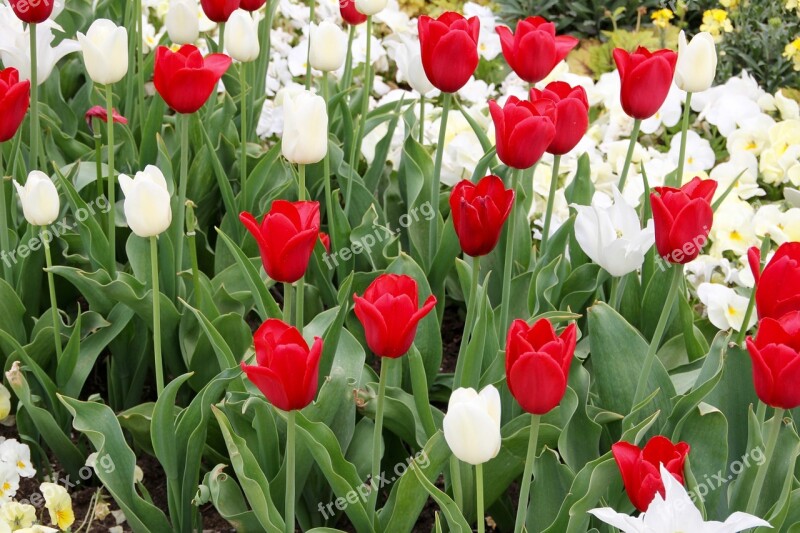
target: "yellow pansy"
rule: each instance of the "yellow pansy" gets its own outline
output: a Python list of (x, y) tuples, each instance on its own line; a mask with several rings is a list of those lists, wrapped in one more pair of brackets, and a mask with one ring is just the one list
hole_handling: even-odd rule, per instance
[(48, 510), (50, 516), (51, 524), (57, 525), (59, 529), (65, 530), (73, 524), (75, 517), (73, 512), (71, 499), (67, 491), (63, 486), (53, 483), (44, 482), (39, 486), (45, 500), (45, 505)]
[(674, 14), (669, 8), (664, 8), (659, 10), (655, 11), (651, 14), (651, 18), (655, 26), (664, 29), (668, 28), (670, 25), (670, 21), (674, 18)]

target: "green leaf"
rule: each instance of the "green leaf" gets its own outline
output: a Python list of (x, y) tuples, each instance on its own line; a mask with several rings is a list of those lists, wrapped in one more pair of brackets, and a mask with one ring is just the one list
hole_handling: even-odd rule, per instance
[(463, 533), (472, 533), (472, 528), (466, 520), (456, 504), (450, 497), (435, 486), (427, 478), (416, 465), (412, 464), (410, 469), (414, 474), (420, 484), (436, 502), (446, 519), (451, 531)]

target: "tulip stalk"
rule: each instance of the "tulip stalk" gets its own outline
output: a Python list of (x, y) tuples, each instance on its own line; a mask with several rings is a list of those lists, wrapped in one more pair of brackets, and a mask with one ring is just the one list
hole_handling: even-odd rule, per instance
[(98, 197), (101, 197), (104, 193), (102, 177), (102, 134), (100, 130), (101, 126), (101, 121), (96, 117), (92, 118), (93, 136), (95, 143), (96, 180), (96, 185)]
[(770, 423), (767, 436), (765, 452), (765, 462), (759, 466), (749, 497), (746, 509), (747, 514), (755, 514), (758, 502), (763, 497), (762, 491), (768, 470), (775, 451), (785, 411), (781, 408), (776, 407), (773, 418)]
[(539, 432), (541, 415), (531, 414), (529, 439), (527, 453), (522, 481), (520, 487), (520, 491), (517, 514), (515, 524), (515, 533), (519, 533), (523, 530), (528, 512), (530, 487), (532, 483), (532, 476), (538, 445), (538, 436)]
[(158, 239), (156, 235), (150, 238), (150, 248), (151, 270), (153, 293), (153, 330), (154, 360), (156, 379), (157, 396), (160, 397), (164, 387), (163, 363), (162, 359), (161, 342), (160, 298), (158, 259)]
[(225, 22), (220, 22), (218, 25), (218, 48), (217, 53), (224, 53), (224, 46)]
[(376, 410), (372, 447), (372, 465), (370, 483), (371, 489), (369, 495), (369, 502), (368, 509), (375, 516), (378, 497), (378, 492), (377, 479), (379, 481), (381, 460), (381, 449), (384, 408), (388, 367), (391, 363), (392, 359), (388, 358), (384, 358), (381, 364)]
[(248, 210), (248, 202), (246, 185), (247, 177), (247, 127), (247, 84), (246, 67), (247, 63), (242, 62), (239, 69), (241, 90), (241, 121), (240, 128), (241, 132), (240, 139), (241, 148), (240, 163), (240, 176), (241, 200), (240, 211), (244, 211)]
[[(296, 317), (296, 326), (302, 335), (304, 322), (304, 284), (305, 276), (302, 276), (297, 282), (297, 287), (296, 296), (297, 300), (295, 313)], [(306, 188), (305, 183), (306, 179), (306, 165), (300, 163), (299, 168), (299, 183), (298, 196), (300, 201), (306, 201)]]
[(32, 23), (28, 27), (30, 39), (30, 92), (31, 100), (30, 107), (31, 125), (30, 138), (30, 158), (29, 165), (31, 170), (37, 169), (39, 165), (39, 139), (40, 131), (38, 85), (37, 34), (37, 25)]
[(372, 77), (371, 64), (371, 41), (373, 21), (372, 16), (368, 16), (367, 21), (367, 38), (365, 60), (365, 66), (364, 83), (361, 106), (361, 113), (352, 146), (351, 145), (350, 162), (351, 174), (346, 192), (345, 213), (346, 217), (349, 216), (349, 212), (353, 185), (352, 182), (355, 172), (357, 158), (360, 151), (362, 139), (366, 125), (366, 119), (369, 109), (369, 96), (371, 92)]
[(434, 165), (434, 173), (431, 185), (430, 200), (433, 206), (434, 214), (430, 222), (429, 237), (429, 256), (432, 263), (438, 248), (438, 239), (439, 197), (444, 148), (448, 119), (453, 97), (451, 93), (444, 93), (438, 140)]
[(642, 120), (638, 119), (635, 119), (631, 135), (630, 142), (622, 172), (620, 178), (618, 188), (620, 192), (624, 192), (624, 188), (626, 183), (627, 177), (631, 164), (636, 144), (637, 143)]
[[(306, 62), (306, 72), (305, 89), (310, 91), (312, 79), (312, 70), (310, 56), (311, 58), (311, 40), (312, 38), (311, 33), (309, 30), (308, 39), (308, 48)], [(315, 19), (315, 10), (316, 0), (309, 0), (309, 20), (310, 24), (313, 24)]]
[(348, 36), (348, 41), (344, 72), (342, 78), (341, 89), (349, 89), (352, 82), (352, 49), (356, 31), (356, 27), (354, 25), (350, 25)]
[[(464, 354), (466, 350), (475, 323), (478, 305), (478, 292), (480, 272), (480, 261), (479, 257), (472, 257), (472, 272), (469, 298), (467, 306), (467, 313), (463, 332), (459, 349), (454, 388), (465, 386), (464, 382), (463, 369), (462, 364), (465, 360)], [(468, 383), (466, 386), (477, 386), (477, 383)]]
[(475, 466), (476, 478), (476, 486), (477, 500), (476, 504), (477, 508), (477, 527), (478, 533), (485, 533), (485, 522), (486, 524), (484, 509), (484, 491), (483, 468), (483, 464), (479, 464)]
[(286, 533), (294, 533), (295, 529), (295, 492), (296, 438), (296, 414), (294, 410), (287, 412), (287, 427), (286, 448), (285, 452), (286, 460), (286, 482), (285, 505), (285, 529)]
[(111, 84), (106, 84), (106, 96), (108, 151), (108, 199), (110, 208), (108, 214), (108, 235), (110, 255), (111, 255), (109, 264), (112, 269), (112, 276), (116, 268), (115, 214), (116, 193), (115, 172), (115, 166), (114, 159), (115, 155), (114, 134), (113, 105), (113, 90)]
[(682, 121), (682, 132), (680, 146), (678, 166), (676, 172), (675, 180), (678, 187), (683, 182), (683, 176), (687, 143), (687, 135), (689, 127), (690, 107), (692, 96), (692, 92), (687, 92), (684, 107)]
[(284, 283), (283, 304), (284, 304), (283, 311), (283, 319), (287, 324), (291, 324), (292, 314), (293, 287), (291, 283)]
[[(7, 252), (10, 247), (8, 235), (8, 207), (6, 193), (6, 183), (2, 147), (0, 144), (0, 250)], [(12, 285), (12, 272), (10, 263), (3, 261), (3, 279), (7, 282)]]
[(548, 195), (548, 200), (542, 233), (541, 248), (540, 252), (544, 253), (549, 238), (556, 193), (561, 155), (555, 155), (554, 157), (550, 187)]
[[(329, 150), (326, 151), (323, 161), (324, 182), (326, 205), (326, 215), (328, 227), (328, 231), (332, 242), (336, 249), (336, 240), (335, 219), (334, 215), (330, 165), (330, 157)], [(324, 70), (322, 78), (322, 87), (323, 97), (327, 109), (329, 102), (329, 83), (328, 72)]]
[(145, 98), (144, 85), (144, 58), (142, 42), (143, 36), (142, 0), (135, 0), (136, 23), (135, 24), (136, 53), (137, 67), (137, 85), (138, 107), (139, 127), (142, 132), (144, 128), (144, 102)]
[(180, 166), (179, 189), (177, 216), (177, 220), (175, 224), (175, 234), (173, 240), (173, 245), (176, 250), (176, 260), (175, 267), (179, 273), (183, 266), (183, 246), (185, 207), (188, 183), (189, 129), (190, 114), (179, 114), (180, 130)]
[(512, 172), (512, 189), (515, 193), (515, 197), (514, 204), (511, 209), (506, 237), (506, 241), (504, 261), (504, 271), (502, 291), (500, 329), (502, 333), (502, 340), (505, 341), (508, 326), (509, 312), (511, 293), (511, 278), (513, 274), (514, 247), (515, 239), (517, 199), (519, 196), (517, 193), (519, 178), (523, 171), (515, 168)]
[[(61, 360), (62, 354), (60, 319), (55, 290), (54, 277), (52, 271), (53, 266), (50, 246), (50, 242), (53, 234), (49, 233), (46, 226), (42, 226), (40, 232), (40, 238), (42, 242), (44, 250), (47, 270), (47, 274), (49, 293), (54, 332), (54, 342), (58, 362)], [(45, 233), (48, 233), (48, 238), (45, 238)]]
[(195, 204), (188, 199), (185, 206), (186, 212), (186, 219), (187, 241), (189, 249), (191, 263), (193, 287), (194, 287), (195, 302), (198, 309), (202, 309), (202, 292), (200, 289), (200, 284), (199, 265), (196, 244), (196, 218), (194, 212)]

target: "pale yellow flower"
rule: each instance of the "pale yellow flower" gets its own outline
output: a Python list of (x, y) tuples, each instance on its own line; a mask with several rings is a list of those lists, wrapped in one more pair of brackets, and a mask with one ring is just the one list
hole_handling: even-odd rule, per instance
[(65, 530), (71, 526), (75, 520), (71, 499), (67, 491), (63, 486), (53, 483), (44, 482), (39, 486), (45, 500), (45, 505), (48, 510), (50, 516), (51, 524), (57, 525), (59, 529)]
[(800, 36), (793, 41), (786, 45), (783, 56), (793, 62), (793, 67), (795, 71), (800, 71)]
[(673, 12), (668, 8), (665, 8), (655, 11), (651, 14), (651, 18), (655, 26), (664, 29), (668, 28), (671, 24), (670, 22), (674, 17)]
[(711, 34), (717, 42), (722, 39), (722, 34), (733, 31), (733, 27), (726, 10), (720, 9), (712, 9), (710, 10), (706, 10), (703, 15), (703, 21), (700, 27), (700, 31), (705, 31)]
[(4, 504), (0, 508), (0, 520), (4, 521), (13, 531), (24, 528), (28, 528), (32, 526), (36, 520), (36, 509), (31, 505), (19, 503), (15, 501), (11, 501)]

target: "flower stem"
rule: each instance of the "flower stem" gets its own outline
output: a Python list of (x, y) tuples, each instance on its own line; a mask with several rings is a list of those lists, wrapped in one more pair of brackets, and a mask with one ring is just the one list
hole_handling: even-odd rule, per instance
[(369, 99), (371, 91), (372, 80), (371, 61), (371, 40), (373, 24), (372, 16), (368, 16), (367, 21), (367, 38), (365, 59), (364, 84), (361, 105), (361, 111), (358, 124), (351, 148), (349, 161), (350, 165), (351, 173), (346, 192), (346, 199), (344, 208), (346, 217), (348, 217), (351, 203), (351, 198), (353, 185), (352, 181), (356, 172), (356, 166), (359, 152), (360, 154), (361, 141), (366, 125), (366, 120), (369, 109)]
[(347, 52), (342, 81), (340, 86), (342, 90), (349, 89), (352, 82), (352, 49), (355, 36), (356, 28), (354, 25), (350, 25), (348, 36)]
[(8, 231), (8, 220), (7, 216), (8, 209), (6, 191), (6, 183), (2, 148), (0, 145), (0, 249), (3, 253), (3, 279), (13, 286), (12, 274), (11, 264), (6, 259), (4, 254), (10, 251), (10, 247)]
[[(335, 217), (334, 214), (330, 165), (330, 157), (329, 150), (326, 151), (323, 161), (323, 166), (326, 208), (326, 214), (328, 230), (333, 245), (333, 249), (338, 249), (336, 245)], [(328, 72), (324, 71), (322, 78), (322, 92), (327, 108), (329, 101), (329, 81)]]
[(144, 65), (143, 42), (143, 29), (142, 6), (142, 0), (136, 0), (136, 4), (135, 8), (136, 14), (136, 42), (135, 44), (137, 56), (137, 84), (138, 106), (139, 123), (140, 131), (144, 130), (144, 102), (145, 98), (144, 83)]
[(485, 522), (486, 524), (484, 509), (484, 492), (483, 469), (483, 464), (479, 464), (475, 466), (476, 476), (477, 507), (477, 527), (478, 533), (485, 533)]
[[(62, 356), (61, 333), (61, 322), (58, 309), (53, 274), (51, 270), (53, 266), (50, 248), (50, 241), (54, 236), (48, 231), (46, 226), (43, 226), (40, 231), (40, 238), (43, 244), (45, 255), (49, 293), (54, 332), (54, 341), (57, 359), (60, 362)], [(45, 239), (45, 233), (49, 235)]]
[(640, 373), (631, 408), (634, 408), (643, 398), (648, 380), (655, 360), (658, 347), (662, 339), (664, 333), (683, 278), (683, 266), (677, 264), (673, 266), (673, 275), (667, 297), (654, 333), (644, 360), (644, 366), (641, 373)]
[[(297, 281), (296, 299), (297, 298), (295, 314), (296, 324), (297, 328), (302, 334), (304, 322), (304, 276)], [(298, 196), (300, 201), (306, 201), (306, 188), (305, 184), (306, 178), (306, 165), (302, 164), (298, 168), (299, 179)]]
[(31, 170), (37, 169), (39, 165), (39, 142), (40, 130), (39, 111), (38, 68), (37, 29), (37, 24), (29, 24), (28, 28), (29, 32), (30, 48), (30, 91), (31, 99), (30, 110), (31, 116), (30, 127), (30, 158), (29, 165)]
[[(454, 388), (464, 386), (463, 366), (462, 364), (465, 360), (464, 355), (468, 346), (469, 341), (476, 319), (476, 315), (478, 307), (478, 291), (480, 272), (480, 261), (478, 257), (472, 257), (472, 272), (469, 298), (467, 306), (467, 313), (463, 332), (460, 344), (455, 377)], [(476, 386), (478, 383), (467, 383), (466, 386)]]
[[(312, 78), (312, 71), (310, 59), (311, 51), (311, 40), (312, 38), (311, 33), (309, 30), (308, 39), (308, 48), (306, 62), (306, 75), (305, 86), (306, 90), (310, 90), (311, 86)], [(309, 16), (310, 24), (313, 24), (315, 21), (315, 12), (316, 0), (309, 0)]]
[(548, 200), (542, 233), (541, 248), (540, 253), (544, 253), (549, 238), (553, 212), (558, 179), (559, 168), (561, 158), (558, 154), (554, 156), (551, 180), (548, 196)]
[(150, 246), (151, 272), (153, 291), (153, 331), (154, 359), (157, 393), (159, 398), (164, 388), (163, 363), (162, 359), (161, 342), (160, 298), (158, 258), (158, 244), (157, 235), (150, 237)]
[(679, 160), (675, 178), (677, 187), (682, 183), (684, 169), (687, 140), (687, 134), (689, 126), (690, 110), (690, 105), (692, 97), (692, 92), (687, 92), (684, 106), (682, 122), (682, 130), (679, 155)]
[(438, 240), (439, 198), (444, 149), (448, 119), (452, 103), (452, 94), (448, 93), (444, 93), (443, 98), (443, 103), (434, 167), (434, 174), (431, 184), (430, 201), (433, 206), (434, 215), (430, 221), (429, 238), (429, 260), (432, 262), (438, 249)]
[(185, 208), (188, 184), (189, 148), (189, 125), (190, 115), (186, 114), (179, 115), (180, 125), (180, 165), (179, 190), (177, 216), (175, 223), (175, 233), (173, 241), (173, 245), (176, 251), (176, 260), (175, 267), (177, 272), (182, 271), (183, 265), (183, 239), (185, 234), (184, 230), (185, 222)]
[(515, 533), (520, 533), (525, 525), (529, 504), (529, 494), (532, 481), (532, 476), (538, 445), (538, 437), (540, 425), (540, 415), (531, 414), (529, 441), (523, 476), (520, 486), (520, 491), (517, 514), (515, 524)]
[(224, 46), (224, 41), (225, 29), (226, 25), (225, 22), (220, 22), (218, 25), (218, 48), (217, 53), (225, 53)]
[(392, 363), (392, 359), (384, 358), (381, 362), (381, 367), (374, 428), (372, 448), (372, 466), (370, 482), (371, 486), (368, 509), (375, 515), (378, 498), (379, 486), (377, 480), (379, 479), (381, 462), (381, 448), (385, 397), (388, 366)]
[(241, 97), (241, 123), (240, 148), (241, 152), (240, 159), (240, 178), (241, 198), (240, 211), (248, 211), (248, 204), (246, 183), (247, 179), (247, 113), (247, 88), (246, 67), (247, 63), (240, 63), (239, 73), (240, 75)]
[(627, 178), (627, 177), (631, 164), (641, 125), (641, 120), (635, 119), (634, 123), (629, 146), (618, 187), (618, 188), (623, 193)]
[(762, 491), (766, 477), (777, 443), (784, 413), (784, 409), (780, 408), (775, 408), (775, 412), (770, 425), (767, 437), (765, 453), (766, 460), (758, 469), (748, 501), (746, 511), (749, 514), (755, 514), (759, 499), (763, 496)]
[(114, 272), (112, 274), (116, 271), (115, 209), (116, 198), (115, 165), (114, 161), (115, 155), (113, 108), (113, 90), (111, 84), (106, 84), (106, 97), (108, 149), (108, 203), (110, 207), (108, 214), (108, 232), (109, 248), (111, 257), (110, 266)]
[(293, 287), (291, 283), (284, 283), (283, 304), (284, 304), (283, 313), (283, 321), (288, 324), (291, 324), (292, 320), (292, 311), (293, 291)]
[(194, 290), (195, 304), (198, 309), (202, 309), (203, 300), (200, 285), (199, 265), (198, 260), (196, 244), (196, 218), (194, 214), (194, 209), (195, 205), (191, 202), (187, 200), (185, 208), (187, 213), (186, 221), (187, 231), (187, 239), (191, 262), (192, 278)]
[(96, 180), (96, 185), (98, 198), (103, 196), (104, 191), (102, 169), (102, 142), (101, 121), (96, 117), (92, 119), (93, 132), (93, 136), (95, 143)]
[(516, 212), (519, 195), (517, 193), (519, 178), (523, 171), (521, 170), (512, 170), (512, 189), (515, 193), (515, 200), (510, 213), (508, 220), (504, 264), (504, 270), (502, 290), (501, 311), (501, 317), (499, 326), (501, 331), (501, 344), (504, 344), (508, 326), (511, 289), (511, 280), (513, 273), (514, 250), (516, 221)]
[(425, 95), (420, 95), (420, 101), (419, 132), (419, 142), (421, 145), (424, 144), (424, 135), (425, 113)]
[(289, 411), (287, 414), (287, 436), (285, 453), (286, 459), (286, 486), (285, 509), (285, 529), (286, 533), (294, 533), (295, 529), (295, 464), (296, 442), (296, 411)]

